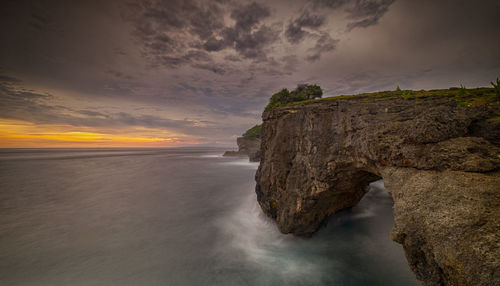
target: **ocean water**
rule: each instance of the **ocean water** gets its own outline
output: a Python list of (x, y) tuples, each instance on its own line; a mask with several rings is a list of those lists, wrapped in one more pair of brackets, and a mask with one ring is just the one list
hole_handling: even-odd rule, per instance
[(409, 269), (401, 246), (390, 240), (389, 233), (393, 225), (392, 202), (381, 181), (373, 183), (371, 190), (356, 207), (341, 212), (330, 218), (327, 225), (309, 239), (280, 234), (273, 222), (263, 215), (256, 202), (254, 175), (258, 165), (243, 158), (223, 158), (221, 149), (112, 149), (0, 150), (0, 285), (251, 285), (418, 285)]

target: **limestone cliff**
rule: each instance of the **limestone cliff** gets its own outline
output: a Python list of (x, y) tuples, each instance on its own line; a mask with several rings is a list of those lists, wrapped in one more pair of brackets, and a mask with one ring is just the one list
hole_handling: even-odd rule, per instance
[(256, 190), (258, 202), (265, 213), (275, 219), (281, 232), (307, 236), (315, 232), (325, 218), (344, 208), (356, 205), (365, 193), (369, 182), (383, 177), (388, 192), (393, 196), (395, 224), (390, 238), (403, 245), (410, 266), (419, 281), (426, 285), (500, 285), (500, 136), (499, 103), (485, 98), (491, 89), (477, 89), (471, 97), (464, 93), (457, 97), (456, 90), (437, 95), (430, 92), (411, 97), (392, 93), (324, 99), (266, 110), (263, 114), (261, 161), (256, 176)]
[(260, 138), (251, 136), (243, 136), (237, 138), (238, 151), (226, 151), (223, 156), (248, 156), (251, 162), (258, 162), (260, 159), (260, 148), (261, 142)]

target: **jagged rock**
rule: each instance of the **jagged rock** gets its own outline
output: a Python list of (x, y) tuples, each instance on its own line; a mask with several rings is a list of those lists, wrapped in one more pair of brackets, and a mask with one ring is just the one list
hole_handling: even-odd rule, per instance
[(383, 177), (387, 189), (394, 199), (395, 224), (391, 237), (404, 247), (409, 264), (419, 281), (426, 285), (500, 285), (500, 157), (498, 119), (492, 120), (500, 109), (498, 103), (460, 108), (454, 100), (444, 97), (431, 97), (419, 102), (398, 97), (381, 98), (353, 97), (341, 99), (326, 100), (267, 110), (263, 113), (261, 163), (256, 175), (256, 190), (258, 202), (265, 213), (275, 219), (281, 232), (307, 236), (315, 232), (325, 218), (344, 208), (356, 205), (367, 190), (368, 183)]
[(261, 142), (260, 138), (251, 136), (245, 136), (241, 137), (237, 138), (238, 151), (226, 151), (222, 156), (248, 156), (251, 162), (258, 162), (260, 159), (260, 146)]

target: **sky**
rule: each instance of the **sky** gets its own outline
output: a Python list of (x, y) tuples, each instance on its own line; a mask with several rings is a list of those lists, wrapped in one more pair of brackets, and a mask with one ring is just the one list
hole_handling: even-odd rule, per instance
[(323, 88), (324, 97), (394, 89), (399, 86), (403, 89), (430, 89), (464, 85), (468, 87), (488, 86), (490, 82), (500, 76), (499, 0), (468, 1), (456, 0), (373, 0), (247, 1), (225, 0), (198, 1), (116, 0), (55, 1), (45, 0), (3, 0), (0, 6), (0, 147), (9, 148), (224, 146), (235, 146), (235, 139), (250, 127), (261, 122), (261, 114), (271, 95), (282, 88), (292, 89), (300, 83), (318, 84)]

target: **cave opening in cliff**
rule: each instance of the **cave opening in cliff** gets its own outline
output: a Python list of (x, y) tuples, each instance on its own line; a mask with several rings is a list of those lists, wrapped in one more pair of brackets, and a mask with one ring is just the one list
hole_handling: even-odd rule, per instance
[[(391, 197), (385, 188), (383, 179), (380, 173), (375, 169), (358, 169), (340, 172), (335, 172), (335, 179), (329, 183), (329, 191), (322, 193), (315, 202), (314, 207), (310, 208), (311, 214), (324, 215), (320, 225), (324, 226), (340, 217), (352, 215), (355, 217), (367, 217), (365, 212), (372, 213), (374, 208), (382, 212), (388, 221), (393, 221), (392, 206), (393, 202)], [(387, 208), (384, 210), (379, 208)]]
[(345, 208), (353, 207), (359, 203), (362, 199), (371, 189), (371, 184), (378, 181), (382, 181), (383, 179), (379, 173), (375, 170), (358, 169), (353, 171), (341, 172), (335, 174), (337, 178), (341, 178), (341, 180), (331, 184), (336, 194), (332, 198), (334, 202), (329, 202), (336, 212)]
[[(320, 231), (330, 233), (332, 228), (343, 231), (347, 229), (361, 235), (368, 232), (376, 238), (380, 244), (386, 245), (387, 243), (392, 244), (389, 234), (394, 224), (393, 201), (392, 197), (385, 187), (383, 178), (371, 174), (372, 178), (376, 178), (370, 180), (364, 184), (360, 184), (359, 192), (350, 193), (351, 205), (340, 209), (325, 218), (321, 224)], [(392, 250), (400, 252), (400, 246), (393, 245), (399, 250)], [(338, 202), (336, 198), (335, 202), (329, 201), (332, 205)]]

